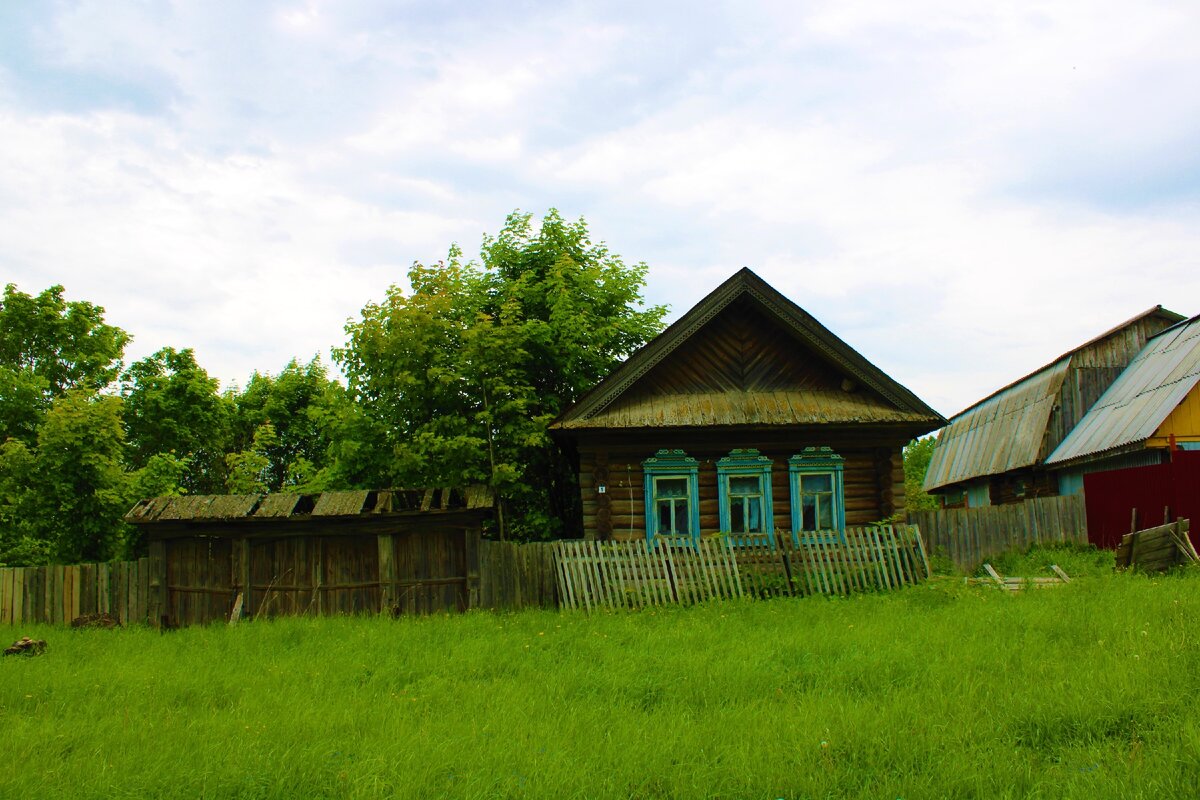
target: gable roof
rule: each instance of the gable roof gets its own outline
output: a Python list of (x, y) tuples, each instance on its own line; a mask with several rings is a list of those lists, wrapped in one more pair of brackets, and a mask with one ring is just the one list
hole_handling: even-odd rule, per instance
[[(929, 430), (945, 423), (945, 419), (746, 267), (734, 274), (659, 335), (637, 351), (559, 417), (552, 427), (559, 429), (662, 427), (722, 425), (785, 425), (845, 423), (903, 423)], [(653, 370), (669, 368), (671, 356), (703, 339), (703, 333), (724, 312), (731, 312), (736, 303), (749, 303), (756, 315), (783, 332), (790, 348), (797, 344), (816, 355), (822, 366), (845, 378), (841, 387), (816, 386), (784, 390), (725, 386), (706, 392), (702, 386), (676, 391), (641, 391), (637, 384)]]
[(1155, 433), (1171, 413), (1200, 382), (1200, 315), (1167, 329), (1151, 339), (1081, 421), (1047, 459), (1047, 465), (1061, 466), (1090, 457), (1113, 454), (1141, 445)]
[[(1045, 456), (1054, 413), (1060, 410), (1065, 381), (1076, 360), (1085, 361), (1084, 357), (1111, 345), (1108, 358), (1086, 358), (1087, 366), (1103, 366), (1114, 371), (1124, 366), (1142, 340), (1134, 338), (1150, 325), (1166, 326), (1182, 320), (1182, 316), (1157, 305), (1123, 322), (1060, 356), (1049, 364), (1005, 386), (952, 417), (949, 425), (940, 433), (923, 485), (925, 491), (1039, 464)], [(1129, 354), (1120, 358), (1122, 350)]]

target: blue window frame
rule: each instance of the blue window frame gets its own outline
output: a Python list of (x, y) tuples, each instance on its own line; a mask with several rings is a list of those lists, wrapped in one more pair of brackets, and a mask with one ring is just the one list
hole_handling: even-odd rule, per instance
[(694, 540), (699, 540), (698, 475), (698, 462), (680, 450), (669, 450), (663, 449), (643, 462), (646, 528), (647, 540), (653, 542), (656, 536), (688, 537)]
[(794, 540), (799, 542), (801, 538), (810, 538), (819, 532), (835, 531), (841, 533), (845, 527), (843, 476), (844, 458), (837, 454), (830, 447), (809, 447), (789, 459), (789, 480), (791, 496), (792, 531)]
[(774, 525), (771, 483), (772, 461), (754, 449), (735, 449), (727, 456), (717, 461), (719, 522), (721, 531), (731, 534), (735, 543), (760, 541), (764, 538), (774, 545)]

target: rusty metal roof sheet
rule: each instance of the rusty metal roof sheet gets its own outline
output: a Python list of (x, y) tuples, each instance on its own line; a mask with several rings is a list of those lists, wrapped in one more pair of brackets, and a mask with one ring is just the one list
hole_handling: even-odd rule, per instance
[(902, 410), (887, 402), (864, 392), (823, 391), (811, 390), (756, 391), (661, 394), (619, 400), (591, 418), (564, 420), (559, 427), (565, 429), (575, 429), (737, 425), (780, 425), (854, 423), (916, 423), (929, 422), (928, 414)]
[(996, 393), (957, 416), (940, 434), (924, 482), (926, 491), (978, 477), (1000, 473), (1038, 463), (1047, 426), (1070, 362), (1069, 354), (1057, 362)]
[(1048, 465), (1062, 465), (1139, 444), (1150, 438), (1179, 404), (1200, 381), (1200, 317), (1194, 317), (1159, 334), (1151, 339), (1047, 460)]

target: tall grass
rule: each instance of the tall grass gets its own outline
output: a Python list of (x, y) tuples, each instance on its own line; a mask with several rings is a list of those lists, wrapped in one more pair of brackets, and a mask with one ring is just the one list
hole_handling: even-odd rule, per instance
[(1200, 578), (1098, 575), (1062, 588), (1010, 594), (948, 580), (885, 595), (758, 602), (591, 616), (538, 612), (394, 620), (377, 618), (294, 619), (170, 632), (0, 628), (10, 639), (27, 633), (50, 641), (46, 656), (0, 660), (0, 797), (431, 797), (841, 798), (1192, 797), (1200, 778), (1200, 646)]

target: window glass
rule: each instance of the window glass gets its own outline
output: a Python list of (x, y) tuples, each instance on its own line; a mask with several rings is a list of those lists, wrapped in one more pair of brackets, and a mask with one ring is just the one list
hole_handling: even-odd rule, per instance
[(677, 478), (674, 477), (670, 478), (655, 478), (655, 493), (658, 498), (677, 497), (687, 498), (687, 478), (681, 477)]
[(816, 499), (814, 495), (801, 495), (801, 507), (802, 515), (801, 530), (808, 531), (813, 531), (818, 529), (817, 520)]
[(802, 492), (807, 493), (828, 492), (832, 492), (832, 476), (827, 473), (822, 474), (809, 474), (801, 476), (801, 482)]
[(759, 533), (763, 532), (762, 507), (762, 478), (758, 476), (730, 476), (728, 480), (729, 488), (729, 508), (731, 533)]
[(826, 530), (835, 527), (833, 515), (833, 476), (827, 473), (817, 473), (800, 475), (801, 530), (806, 531)]
[(732, 532), (739, 533), (762, 533), (761, 499), (757, 497), (731, 498), (730, 515), (730, 527)]
[(761, 494), (761, 478), (758, 476), (734, 476), (729, 478), (730, 490), (730, 495), (756, 495)]
[(686, 535), (690, 533), (689, 526), (688, 479), (683, 477), (660, 477), (654, 479), (655, 496), (654, 501), (658, 523), (658, 533), (664, 535)]

